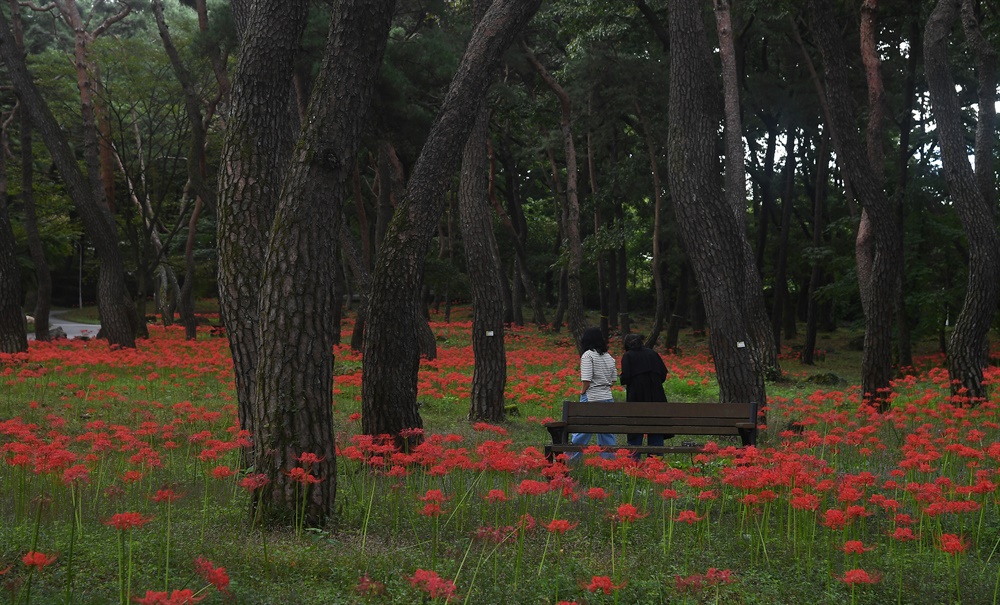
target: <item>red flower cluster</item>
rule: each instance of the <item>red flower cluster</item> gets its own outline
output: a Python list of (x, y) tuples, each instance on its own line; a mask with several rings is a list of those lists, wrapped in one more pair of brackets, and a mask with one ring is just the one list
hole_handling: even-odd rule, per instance
[(413, 587), (417, 588), (426, 593), (433, 599), (443, 597), (446, 602), (459, 598), (456, 592), (457, 589), (453, 581), (442, 578), (434, 571), (428, 570), (417, 569), (412, 576), (406, 578)]
[(228, 587), (230, 579), (224, 567), (215, 567), (211, 561), (199, 556), (194, 561), (195, 569), (199, 576), (218, 590), (224, 594), (228, 594)]
[(199, 602), (204, 599), (207, 595), (196, 596), (194, 592), (190, 589), (185, 589), (181, 590), (174, 590), (168, 597), (168, 592), (147, 591), (145, 597), (133, 597), (133, 602), (142, 605), (187, 605)]
[(707, 587), (723, 584), (729, 584), (735, 581), (730, 570), (719, 570), (716, 568), (709, 568), (705, 574), (693, 574), (686, 577), (678, 576), (675, 577), (675, 588), (680, 592), (688, 592), (695, 593)]
[(57, 559), (57, 555), (52, 555), (50, 556), (40, 552), (34, 551), (30, 551), (22, 557), (22, 561), (26, 567), (41, 569), (51, 564)]
[(617, 585), (613, 583), (609, 576), (593, 576), (590, 583), (582, 586), (591, 593), (602, 592), (606, 595), (610, 595), (612, 591), (618, 590), (624, 587), (628, 582), (623, 582)]
[(140, 528), (153, 519), (153, 516), (144, 517), (138, 512), (115, 513), (111, 518), (103, 522), (105, 525), (112, 526), (121, 531), (130, 530), (134, 528)]

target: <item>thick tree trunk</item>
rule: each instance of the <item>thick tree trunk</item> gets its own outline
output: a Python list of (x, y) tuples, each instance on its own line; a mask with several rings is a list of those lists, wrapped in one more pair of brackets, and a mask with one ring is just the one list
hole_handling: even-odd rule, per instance
[(578, 195), (578, 175), (577, 158), (572, 125), (572, 105), (567, 91), (554, 79), (526, 46), (524, 46), (529, 61), (547, 86), (553, 91), (560, 103), (560, 126), (564, 147), (566, 167), (564, 231), (569, 252), (566, 270), (567, 290), (566, 303), (567, 325), (574, 339), (578, 343), (586, 327), (583, 306), (580, 276), (583, 255), (580, 228), (580, 207)]
[(0, 52), (23, 108), (27, 109), (36, 130), (40, 133), (63, 180), (67, 191), (95, 248), (100, 265), (98, 281), (98, 299), (102, 328), (111, 346), (134, 348), (137, 323), (134, 306), (127, 290), (123, 262), (118, 246), (117, 229), (107, 204), (95, 196), (104, 194), (98, 182), (96, 188), (83, 174), (61, 128), (34, 83), (25, 63), (23, 54), (17, 46), (5, 17), (0, 11)]
[(828, 0), (810, 0), (807, 7), (813, 36), (823, 55), (826, 75), (826, 108), (829, 113), (828, 124), (844, 178), (869, 217), (874, 248), (870, 279), (863, 281), (861, 290), (866, 311), (865, 342), (862, 363), (862, 395), (865, 400), (876, 402), (880, 409), (886, 409), (889, 384), (892, 377), (892, 335), (893, 317), (900, 281), (898, 267), (902, 254), (901, 234), (896, 213), (871, 165), (856, 125), (852, 92), (848, 79), (848, 65), (841, 36)]
[(705, 28), (700, 6), (682, 0), (669, 0), (669, 29), (671, 40), (668, 153), (669, 181), (677, 216), (705, 305), (710, 331), (710, 343), (719, 383), (721, 401), (753, 401), (766, 404), (764, 377), (754, 359), (750, 330), (744, 306), (747, 270), (755, 270), (751, 256), (744, 254), (745, 231), (742, 220), (722, 194), (715, 143), (718, 130), (718, 116), (712, 111), (717, 94), (708, 75), (713, 72)]
[[(472, 341), (474, 361), (469, 418), (493, 422), (502, 421), (505, 415), (504, 392), (506, 381), (506, 354), (504, 340), (504, 297), (501, 283), (499, 253), (493, 232), (493, 224), (488, 197), (487, 179), (489, 170), (487, 153), (489, 110), (484, 103), (479, 109), (463, 151), (461, 177), (458, 199), (460, 221), (466, 260), (466, 268), (471, 287), (473, 312)], [(474, 10), (478, 16), (484, 13), (491, 0), (477, 0)]]
[[(340, 232), (343, 203), (346, 199), (363, 122), (387, 39), (394, 1), (342, 0), (333, 6), (323, 65), (314, 86), (309, 118), (294, 151), (275, 214), (260, 290), (259, 354), (254, 395), (252, 433), (256, 468), (271, 479), (264, 503), (267, 516), (292, 519), (297, 507), (304, 507), (306, 523), (320, 525), (333, 511), (336, 491), (335, 452), (332, 409), (335, 282), (337, 267), (337, 238), (329, 236)], [(306, 451), (320, 458), (308, 468), (321, 481), (312, 485), (297, 483), (290, 473)]]
[(416, 402), (419, 355), (417, 344), (416, 294), (422, 281), (425, 255), (442, 210), (442, 202), (448, 179), (458, 165), (460, 151), (467, 138), (501, 55), (539, 5), (537, 1), (496, 0), (475, 30), (426, 142), (414, 167), (404, 196), (399, 202), (382, 245), (374, 274), (364, 346), (362, 398), (362, 429), (367, 434), (389, 434), (405, 439), (401, 431), (422, 426)]
[[(986, 399), (987, 391), (983, 383), (983, 368), (987, 365), (988, 335), (1000, 297), (1000, 241), (994, 219), (993, 210), (984, 198), (975, 174), (968, 161), (968, 155), (958, 98), (948, 62), (948, 37), (959, 15), (961, 0), (940, 0), (928, 19), (924, 39), (924, 59), (933, 116), (937, 126), (943, 169), (953, 204), (959, 216), (968, 241), (969, 258), (968, 279), (964, 303), (955, 325), (948, 348), (948, 366), (953, 395), (976, 405)], [(992, 146), (982, 149), (977, 148), (977, 158), (992, 158)]]
[(304, 0), (267, 0), (254, 3), (245, 16), (233, 9), (239, 25), (244, 22), (246, 31), (233, 80), (233, 102), (221, 153), (217, 199), (218, 279), (220, 310), (233, 356), (240, 425), (246, 430), (254, 432), (252, 408), (257, 370), (258, 301), (269, 235), (291, 144), (288, 104), (291, 92), (292, 65), (299, 48), (299, 39), (306, 22), (308, 3)]

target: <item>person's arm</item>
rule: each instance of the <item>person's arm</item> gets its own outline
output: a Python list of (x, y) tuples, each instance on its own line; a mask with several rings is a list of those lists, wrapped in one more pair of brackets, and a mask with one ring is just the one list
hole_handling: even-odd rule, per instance
[(631, 378), (630, 356), (627, 352), (622, 356), (621, 363), (621, 373), (619, 378), (620, 384), (626, 387)]
[(581, 357), (581, 382), (582, 386), (581, 395), (585, 395), (591, 384), (593, 377), (593, 359), (585, 352)]

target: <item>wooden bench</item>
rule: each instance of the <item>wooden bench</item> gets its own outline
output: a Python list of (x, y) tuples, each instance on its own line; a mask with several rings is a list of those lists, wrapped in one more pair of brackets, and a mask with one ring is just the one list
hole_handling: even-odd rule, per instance
[[(569, 439), (572, 433), (609, 433), (614, 434), (643, 433), (685, 435), (739, 436), (743, 446), (756, 445), (758, 408), (756, 403), (723, 403), (633, 402), (593, 403), (564, 400), (562, 421), (548, 423), (544, 425), (552, 437), (552, 444), (544, 446), (546, 457), (551, 461), (556, 453), (579, 452), (590, 445), (573, 445)], [(697, 453), (703, 451), (703, 445), (631, 446), (627, 445), (615, 445), (613, 449), (625, 449), (637, 453), (655, 454), (670, 453)]]

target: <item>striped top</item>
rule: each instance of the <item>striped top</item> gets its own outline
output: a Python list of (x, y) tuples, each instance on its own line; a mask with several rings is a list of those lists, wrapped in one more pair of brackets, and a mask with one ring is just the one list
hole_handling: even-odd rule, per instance
[(617, 372), (615, 359), (608, 353), (600, 354), (593, 350), (589, 350), (582, 353), (580, 365), (581, 381), (589, 381), (590, 385), (587, 391), (587, 400), (592, 402), (613, 400), (611, 386), (617, 379)]

